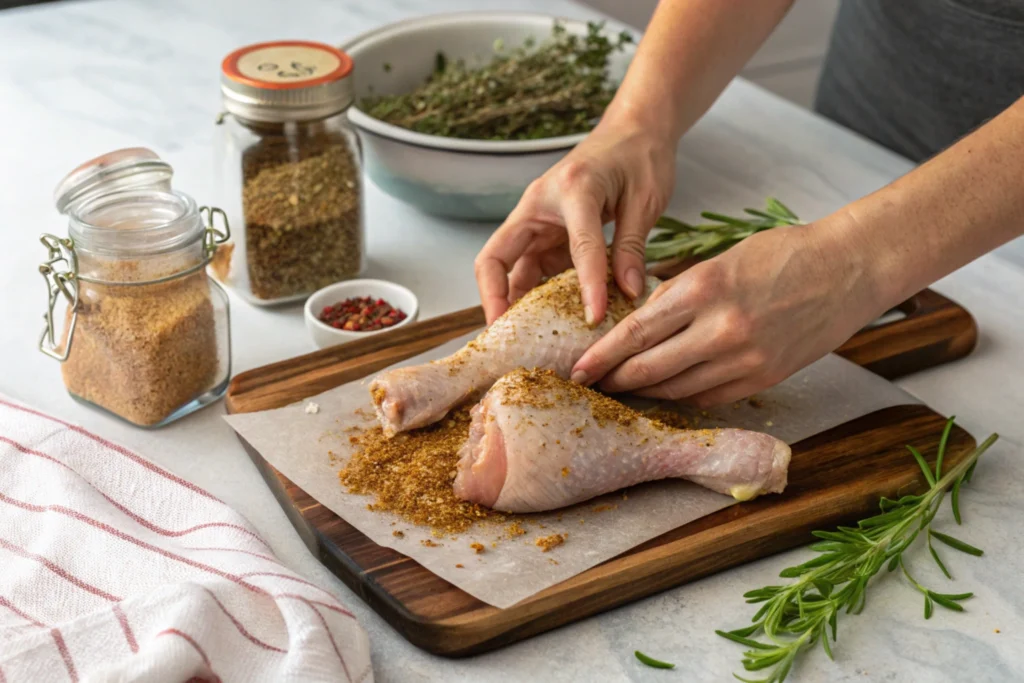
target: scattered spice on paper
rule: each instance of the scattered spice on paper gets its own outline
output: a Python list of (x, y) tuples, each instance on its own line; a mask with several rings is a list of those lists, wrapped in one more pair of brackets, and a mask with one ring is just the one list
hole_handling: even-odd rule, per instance
[(554, 534), (549, 536), (537, 538), (534, 544), (544, 552), (547, 552), (554, 548), (564, 544), (567, 538), (568, 534)]
[(508, 538), (513, 538), (519, 536), (525, 535), (527, 532), (520, 522), (516, 521), (505, 527), (505, 533)]
[(375, 511), (391, 512), (416, 525), (427, 526), (442, 534), (462, 533), (476, 522), (486, 520), (501, 522), (508, 517), (482, 506), (458, 499), (453, 492), (451, 473), (457, 467), (458, 451), (468, 436), (470, 420), (468, 408), (459, 408), (442, 421), (428, 427), (398, 434), (390, 438), (386, 437), (378, 424), (350, 437), (355, 440), (356, 449), (348, 463), (339, 473), (339, 480), (351, 493), (375, 496), (368, 509)]

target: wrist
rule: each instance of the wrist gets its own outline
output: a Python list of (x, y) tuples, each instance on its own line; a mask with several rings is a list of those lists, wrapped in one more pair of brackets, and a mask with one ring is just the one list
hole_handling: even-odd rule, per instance
[(854, 317), (861, 323), (866, 324), (902, 302), (908, 296), (903, 293), (905, 286), (898, 277), (900, 272), (889, 267), (891, 259), (878, 247), (885, 247), (873, 239), (870, 228), (856, 212), (845, 207), (837, 212), (818, 221), (814, 225), (818, 243), (819, 255), (827, 266), (832, 285), (844, 293), (848, 314)]
[(657, 139), (665, 145), (674, 149), (678, 144), (685, 129), (671, 100), (664, 100), (649, 92), (637, 97), (628, 91), (621, 89), (602, 116), (601, 125), (618, 128), (622, 127), (633, 130), (643, 131), (645, 135)]

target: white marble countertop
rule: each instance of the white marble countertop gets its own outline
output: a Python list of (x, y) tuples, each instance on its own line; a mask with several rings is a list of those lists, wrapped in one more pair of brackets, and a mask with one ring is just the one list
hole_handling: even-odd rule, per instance
[[(43, 254), (37, 235), (66, 230), (50, 199), (55, 182), (76, 164), (111, 149), (142, 144), (153, 148), (176, 167), (175, 185), (205, 202), (209, 185), (213, 119), (218, 107), (218, 64), (232, 48), (254, 41), (298, 37), (337, 43), (375, 26), (423, 12), (481, 8), (474, 0), (403, 0), (206, 1), (98, 0), (60, 3), (0, 12), (0, 122), (0, 236), (0, 391), (76, 422), (130, 447), (218, 495), (247, 517), (288, 565), (341, 596), (370, 634), (377, 680), (568, 681), (720, 681), (736, 670), (741, 649), (713, 635), (714, 628), (742, 626), (752, 613), (740, 598), (743, 591), (772, 582), (778, 571), (806, 556), (805, 550), (786, 553), (711, 577), (483, 656), (462, 660), (436, 658), (410, 645), (310, 556), (222, 417), (220, 403), (160, 431), (140, 431), (74, 403), (63, 390), (56, 364), (34, 350), (44, 307), (43, 285), (35, 269)], [(1024, 589), (1018, 580), (1024, 557), (1024, 472), (1021, 468), (1024, 322), (1019, 298), (1024, 290), (1024, 244), (984, 257), (935, 287), (968, 307), (978, 319), (982, 341), (970, 358), (899, 382), (941, 412), (954, 413), (978, 438), (998, 430), (1004, 437), (985, 459), (962, 502), (968, 526), (959, 533), (987, 551), (982, 560), (946, 553), (958, 588), (977, 592), (963, 615), (940, 610), (926, 623), (917, 594), (892, 575), (873, 586), (864, 615), (842, 618), (835, 663), (815, 651), (799, 667), (794, 680), (1004, 681), (1024, 679)], [(908, 171), (911, 164), (749, 84), (737, 80), (682, 145), (673, 210), (686, 217), (705, 207), (729, 211), (760, 203), (769, 194), (781, 197), (807, 218), (818, 217)], [(471, 260), (494, 226), (448, 222), (424, 216), (368, 188), (369, 274), (405, 283), (419, 294), (423, 318), (477, 304)], [(259, 310), (232, 300), (235, 372), (311, 351), (299, 309)], [(552, 11), (585, 18), (595, 14), (566, 0), (491, 0), (487, 8)], [(674, 673), (647, 669), (632, 658), (636, 648), (679, 665)], [(921, 556), (919, 574), (936, 584), (943, 580)]]

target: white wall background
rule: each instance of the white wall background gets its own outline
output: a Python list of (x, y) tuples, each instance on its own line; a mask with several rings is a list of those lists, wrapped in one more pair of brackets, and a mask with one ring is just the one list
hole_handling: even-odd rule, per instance
[[(741, 73), (744, 77), (790, 100), (808, 108), (812, 105), (817, 81), (825, 54), (832, 25), (837, 11), (839, 0), (797, 0), (783, 22)], [(658, 0), (582, 0), (582, 2), (637, 28), (645, 28)]]

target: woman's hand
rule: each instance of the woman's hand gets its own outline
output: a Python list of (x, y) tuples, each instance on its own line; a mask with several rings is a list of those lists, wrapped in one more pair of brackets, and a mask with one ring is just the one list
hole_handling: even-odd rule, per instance
[(476, 259), (475, 272), (488, 324), (504, 312), (510, 304), (539, 283), (542, 277), (554, 275), (574, 265), (579, 273), (582, 297), (588, 323), (595, 324), (603, 319), (607, 305), (607, 256), (602, 224), (615, 219), (615, 231), (612, 246), (612, 270), (617, 283), (631, 298), (642, 295), (644, 287), (644, 252), (647, 235), (667, 204), (674, 184), (675, 140), (670, 135), (654, 132), (654, 128), (625, 117), (607, 117), (566, 157), (529, 186), (514, 211), (488, 241)]
[[(839, 227), (834, 217), (816, 224), (775, 229), (757, 234), (715, 258), (698, 264), (658, 287), (648, 301), (589, 349), (573, 368), (572, 380), (586, 384), (598, 383), (605, 392), (630, 392), (655, 398), (686, 399), (702, 408), (741, 399), (774, 385), (836, 348), (885, 310), (869, 272), (873, 262), (867, 249), (843, 236), (856, 233)], [(850, 223), (841, 213), (838, 221)]]

